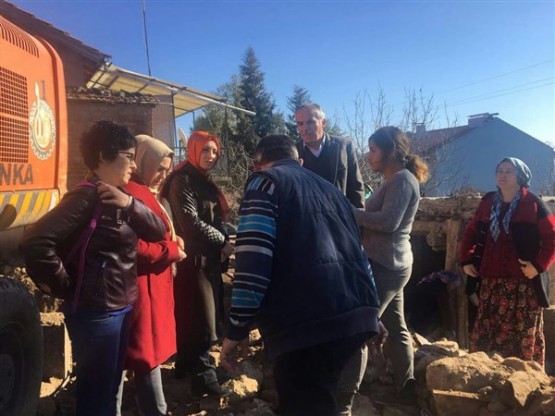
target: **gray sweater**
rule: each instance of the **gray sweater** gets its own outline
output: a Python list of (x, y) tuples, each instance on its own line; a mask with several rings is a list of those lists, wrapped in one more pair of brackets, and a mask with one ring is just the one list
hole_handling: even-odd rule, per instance
[(363, 230), (363, 236), (362, 240), (365, 252), (370, 259), (391, 270), (401, 270), (413, 265), (413, 256), (409, 239), (412, 226), (419, 202), (419, 184), (415, 176), (405, 168), (392, 176), (391, 180), (384, 180), (381, 186), (365, 201), (365, 210), (355, 210), (356, 221)]

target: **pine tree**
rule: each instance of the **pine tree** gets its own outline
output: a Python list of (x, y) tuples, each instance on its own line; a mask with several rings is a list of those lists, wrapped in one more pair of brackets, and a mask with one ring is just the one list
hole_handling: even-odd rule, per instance
[(299, 141), (300, 137), (297, 130), (295, 118), (295, 113), (296, 109), (302, 105), (311, 101), (310, 94), (306, 89), (298, 85), (293, 85), (293, 95), (287, 98), (287, 107), (290, 112), (287, 118), (286, 126), (289, 136), (295, 141)]
[(252, 47), (249, 47), (244, 55), (243, 62), (240, 66), (239, 85), (239, 95), (237, 105), (245, 109), (256, 112), (256, 116), (253, 117), (243, 113), (237, 113), (237, 133), (234, 138), (235, 142), (241, 143), (248, 154), (252, 155), (259, 140), (266, 135), (276, 133), (285, 132), (283, 115), (275, 110), (276, 106), (275, 102), (270, 93), (266, 89), (264, 83), (264, 73), (261, 71), (259, 62)]

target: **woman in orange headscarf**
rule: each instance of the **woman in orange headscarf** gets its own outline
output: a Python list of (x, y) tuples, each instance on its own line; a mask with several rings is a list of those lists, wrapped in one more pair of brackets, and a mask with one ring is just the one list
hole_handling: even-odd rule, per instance
[(221, 335), (220, 328), (223, 316), (223, 299), (222, 262), (232, 254), (233, 250), (223, 226), (228, 209), (228, 205), (222, 192), (212, 180), (209, 174), (221, 157), (221, 147), (218, 138), (204, 131), (195, 131), (190, 136), (187, 146), (188, 159), (177, 166), (166, 182), (162, 194), (168, 201), (172, 212), (176, 233), (187, 243), (187, 258), (178, 265), (176, 278), (174, 282), (175, 311), (177, 339), (176, 377), (181, 378), (187, 373), (192, 373), (192, 391), (196, 394), (227, 395), (229, 390), (219, 385), (214, 365), (210, 361), (209, 350), (211, 346)]

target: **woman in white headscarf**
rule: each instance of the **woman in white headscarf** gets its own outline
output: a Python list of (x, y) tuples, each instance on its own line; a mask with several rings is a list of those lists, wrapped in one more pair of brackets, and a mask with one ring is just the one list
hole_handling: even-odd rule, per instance
[[(139, 294), (132, 313), (132, 320), (125, 369), (133, 371), (137, 389), (137, 395), (142, 413), (146, 416), (168, 415), (162, 385), (160, 365), (176, 352), (176, 337), (175, 328), (172, 265), (186, 258), (182, 239), (176, 236), (169, 216), (157, 198), (157, 190), (172, 167), (173, 151), (161, 141), (146, 135), (137, 136), (136, 162), (137, 168), (126, 188), (132, 196), (144, 202), (166, 225), (166, 233), (163, 240), (155, 243), (149, 243), (139, 239), (137, 269)], [(120, 387), (120, 406), (123, 383)]]
[(524, 162), (510, 156), (500, 161), (496, 168), (497, 191), (487, 193), (483, 198), (465, 232), (461, 247), (461, 263), (470, 283), (480, 283), (479, 296), (469, 293), (478, 303), (478, 314), (470, 337), (470, 351), (497, 352), (504, 356), (515, 356), (525, 360), (533, 360), (544, 366), (545, 344), (543, 329), (543, 307), (550, 306), (540, 274), (547, 275), (547, 270), (555, 260), (555, 217), (543, 201), (528, 190), (532, 174)]

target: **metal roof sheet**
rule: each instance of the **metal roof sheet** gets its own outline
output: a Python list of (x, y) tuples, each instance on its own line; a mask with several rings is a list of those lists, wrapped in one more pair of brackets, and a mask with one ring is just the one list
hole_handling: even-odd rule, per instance
[(111, 63), (105, 63), (93, 76), (87, 84), (87, 88), (105, 88), (115, 91), (123, 91), (131, 93), (149, 94), (155, 96), (168, 96), (172, 97), (174, 109), (174, 114), (176, 118), (187, 113), (197, 110), (209, 104), (215, 104), (235, 110), (241, 111), (254, 116), (254, 112), (230, 105), (224, 102), (224, 98), (220, 96), (175, 83), (123, 69)]

